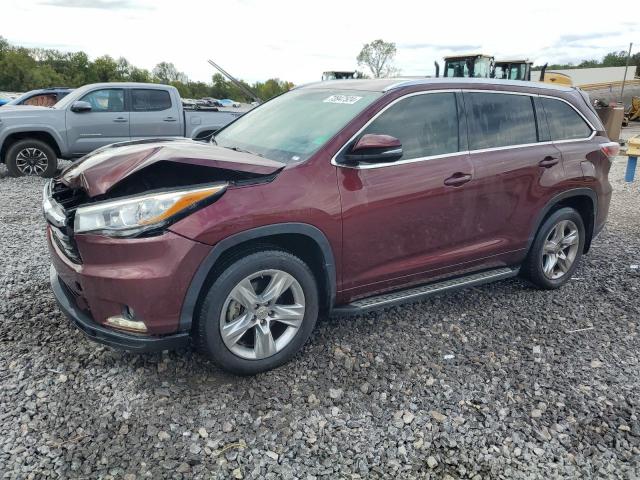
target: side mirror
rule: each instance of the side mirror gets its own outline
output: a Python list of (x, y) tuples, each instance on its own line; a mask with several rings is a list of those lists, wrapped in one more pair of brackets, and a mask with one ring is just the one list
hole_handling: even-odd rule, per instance
[(386, 162), (391, 162), (400, 159), (403, 154), (401, 142), (393, 136), (380, 134), (364, 134), (355, 144), (345, 156), (348, 163), (356, 163), (363, 162), (367, 163)]
[(71, 109), (71, 111), (78, 113), (88, 112), (92, 110), (92, 108), (91, 104), (85, 101), (76, 101), (72, 104)]

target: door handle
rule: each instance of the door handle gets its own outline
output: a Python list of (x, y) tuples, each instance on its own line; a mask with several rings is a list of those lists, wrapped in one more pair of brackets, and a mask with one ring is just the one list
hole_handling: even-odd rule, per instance
[(444, 180), (444, 184), (448, 186), (460, 186), (468, 182), (472, 179), (472, 175), (459, 172), (457, 172), (450, 177)]
[(166, 117), (162, 119), (164, 120), (162, 121), (169, 122), (174, 122), (178, 120), (173, 117)]
[(544, 159), (539, 162), (539, 166), (545, 168), (549, 168), (559, 163), (559, 157), (547, 156)]
[(124, 123), (128, 121), (126, 118), (120, 117), (118, 117), (113, 120), (114, 122), (123, 123)]

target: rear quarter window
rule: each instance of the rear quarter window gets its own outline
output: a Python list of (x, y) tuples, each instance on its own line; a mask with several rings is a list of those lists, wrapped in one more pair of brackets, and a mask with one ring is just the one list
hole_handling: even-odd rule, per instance
[(545, 111), (550, 131), (551, 140), (559, 140), (582, 139), (587, 138), (592, 134), (592, 129), (576, 111), (575, 109), (568, 104), (560, 100), (543, 97), (541, 100)]
[(474, 150), (535, 143), (538, 141), (536, 123), (532, 101), (532, 97), (526, 95), (474, 92), (464, 92), (464, 98), (468, 113), (469, 150)]

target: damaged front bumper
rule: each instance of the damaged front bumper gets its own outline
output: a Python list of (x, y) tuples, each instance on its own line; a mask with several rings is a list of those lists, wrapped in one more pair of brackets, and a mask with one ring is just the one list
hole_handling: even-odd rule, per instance
[(139, 352), (149, 352), (178, 349), (187, 346), (191, 337), (186, 332), (162, 336), (152, 336), (126, 333), (107, 328), (93, 321), (89, 315), (77, 307), (75, 301), (73, 293), (60, 279), (53, 265), (50, 268), (50, 283), (55, 297), (61, 309), (73, 322), (76, 326), (92, 340), (115, 348)]

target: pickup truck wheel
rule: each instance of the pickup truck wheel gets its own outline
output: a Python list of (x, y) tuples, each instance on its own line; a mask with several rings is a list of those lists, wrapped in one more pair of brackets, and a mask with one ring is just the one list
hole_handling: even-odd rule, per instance
[(584, 248), (585, 238), (585, 229), (581, 215), (573, 208), (565, 207), (554, 212), (541, 226), (521, 270), (523, 276), (537, 286), (543, 289), (555, 289), (565, 284), (572, 276), (578, 265)]
[(300, 350), (311, 334), (318, 316), (318, 291), (314, 275), (303, 261), (287, 252), (276, 250), (266, 250), (249, 254), (228, 265), (217, 278), (206, 293), (196, 320), (196, 345), (223, 369), (239, 375), (252, 375), (275, 368), (287, 362)]
[(35, 175), (47, 178), (53, 177), (57, 170), (57, 157), (53, 149), (46, 143), (42, 141), (34, 139), (26, 139), (15, 142), (7, 151), (5, 159), (9, 176), (16, 177), (30, 175)]

